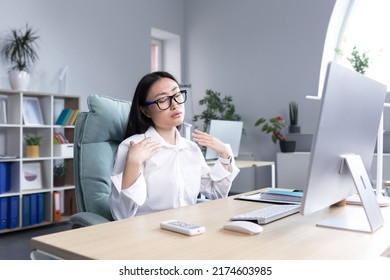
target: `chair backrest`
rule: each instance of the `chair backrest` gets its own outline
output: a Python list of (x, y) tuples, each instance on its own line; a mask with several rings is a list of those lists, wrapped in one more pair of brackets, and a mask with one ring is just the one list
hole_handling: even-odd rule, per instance
[(110, 177), (115, 159), (118, 146), (123, 139), (126, 130), (131, 104), (131, 102), (112, 98), (105, 96), (91, 95), (87, 97), (89, 112), (81, 112), (78, 117), (75, 124), (74, 151), (74, 168), (77, 212), (92, 212), (100, 215), (110, 220), (113, 220), (110, 210), (109, 203), (109, 197), (111, 190), (111, 181)]

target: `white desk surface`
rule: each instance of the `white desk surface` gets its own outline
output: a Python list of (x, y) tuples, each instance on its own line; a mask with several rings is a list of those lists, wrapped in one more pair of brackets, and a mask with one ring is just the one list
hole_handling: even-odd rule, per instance
[[(31, 243), (32, 247), (66, 259), (136, 259), (140, 260), (177, 259), (183, 260), (196, 259), (204, 260), (211, 259), (266, 259), (270, 260), (305, 259), (375, 259), (385, 255), (389, 255), (390, 235), (390, 207), (381, 208), (385, 219), (385, 225), (373, 233), (365, 233), (317, 227), (316, 223), (331, 214), (360, 211), (362, 207), (349, 205), (345, 207), (327, 209), (308, 216), (296, 214), (263, 226), (265, 230), (259, 235), (250, 235), (224, 230), (223, 225), (228, 222), (230, 217), (245, 212), (251, 211), (269, 204), (236, 200), (231, 197), (222, 199), (136, 217), (119, 221), (32, 238)], [(177, 219), (185, 222), (200, 224), (206, 226), (206, 233), (191, 237), (160, 229), (159, 222), (170, 219)]]

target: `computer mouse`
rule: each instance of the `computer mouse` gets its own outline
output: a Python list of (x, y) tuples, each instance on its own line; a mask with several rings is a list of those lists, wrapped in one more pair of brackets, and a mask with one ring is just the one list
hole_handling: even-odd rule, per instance
[(233, 221), (224, 225), (224, 229), (235, 231), (248, 234), (258, 234), (262, 232), (263, 231), (263, 227), (258, 224), (252, 222), (246, 221)]

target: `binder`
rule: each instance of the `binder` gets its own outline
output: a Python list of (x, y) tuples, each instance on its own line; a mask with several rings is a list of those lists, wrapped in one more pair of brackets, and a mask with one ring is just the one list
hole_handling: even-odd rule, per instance
[(9, 191), (11, 187), (11, 163), (7, 162), (0, 162), (0, 194)]
[(10, 228), (10, 229), (18, 227), (19, 223), (19, 197), (17, 196), (13, 196), (8, 198), (8, 228)]
[(76, 203), (75, 190), (73, 189), (69, 190), (66, 190), (64, 196), (64, 215), (66, 215), (70, 216), (76, 213), (77, 211), (76, 207)]
[(39, 223), (43, 222), (44, 216), (44, 194), (42, 193), (38, 193), (37, 196), (37, 223)]
[(30, 197), (30, 224), (32, 225), (37, 224), (37, 194), (31, 194)]
[(56, 191), (54, 192), (53, 193), (53, 221), (55, 222), (60, 221), (61, 217), (61, 197), (60, 192)]
[(30, 224), (30, 195), (24, 195), (22, 198), (22, 223), (23, 227), (29, 226)]
[(1, 198), (0, 199), (0, 230), (7, 229), (8, 223), (8, 199), (7, 197), (3, 197)]

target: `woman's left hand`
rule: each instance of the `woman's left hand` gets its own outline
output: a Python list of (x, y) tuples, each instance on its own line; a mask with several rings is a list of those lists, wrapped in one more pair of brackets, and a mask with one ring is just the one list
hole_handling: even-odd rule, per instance
[(194, 141), (198, 143), (199, 145), (207, 147), (212, 149), (217, 152), (220, 156), (224, 158), (227, 158), (232, 155), (230, 155), (229, 150), (225, 144), (222, 141), (215, 137), (204, 132), (198, 131), (200, 130), (195, 130), (192, 135)]

